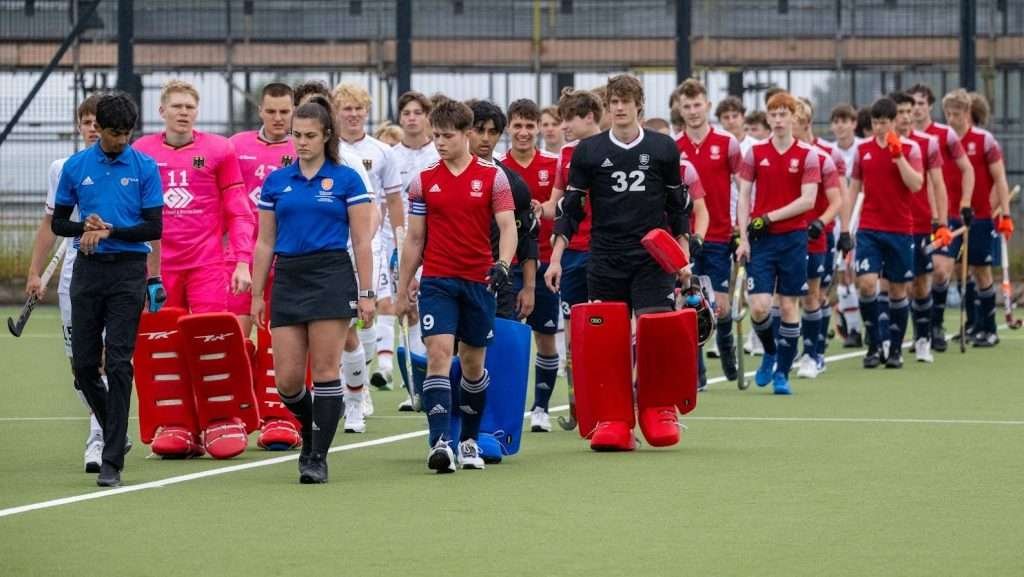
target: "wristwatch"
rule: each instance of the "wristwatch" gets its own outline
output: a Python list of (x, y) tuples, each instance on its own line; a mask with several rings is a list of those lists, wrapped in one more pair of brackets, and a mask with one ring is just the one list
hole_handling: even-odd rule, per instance
[(374, 290), (359, 290), (358, 293), (358, 297), (361, 298), (376, 299), (376, 294)]

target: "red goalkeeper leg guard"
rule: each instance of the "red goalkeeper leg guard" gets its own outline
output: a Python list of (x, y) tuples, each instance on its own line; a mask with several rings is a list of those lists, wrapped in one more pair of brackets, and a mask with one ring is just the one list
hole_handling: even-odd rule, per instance
[(634, 450), (633, 429), (635, 425), (635, 414), (633, 409), (631, 332), (629, 311), (625, 303), (603, 302), (576, 305), (571, 309), (572, 367), (580, 436), (591, 439), (591, 448), (600, 451)]
[(255, 396), (259, 405), (260, 429), (257, 445), (265, 450), (287, 450), (301, 446), (300, 425), (282, 401), (276, 385), (270, 332), (268, 327), (257, 328), (257, 339), (253, 361), (253, 381)]
[(199, 441), (199, 427), (189, 372), (182, 354), (181, 335), (178, 328), (178, 319), (187, 312), (179, 308), (166, 307), (156, 313), (144, 313), (140, 319), (133, 360), (135, 381), (139, 404), (139, 423), (141, 441), (150, 445), (153, 453), (166, 458), (187, 458), (201, 455), (203, 450)]
[(193, 385), (199, 426), (204, 432), (204, 447), (211, 456), (219, 459), (230, 458), (244, 451), (247, 444), (247, 434), (259, 428), (260, 421), (256, 400), (253, 391), (253, 379), (244, 337), (237, 317), (230, 313), (205, 313), (180, 317), (178, 324), (182, 338), (182, 347)]
[(696, 311), (691, 308), (671, 312), (641, 315), (637, 323), (637, 392), (640, 428), (649, 444), (658, 447), (675, 445), (679, 440), (679, 429), (676, 411), (686, 414), (695, 408), (697, 400), (697, 334)]

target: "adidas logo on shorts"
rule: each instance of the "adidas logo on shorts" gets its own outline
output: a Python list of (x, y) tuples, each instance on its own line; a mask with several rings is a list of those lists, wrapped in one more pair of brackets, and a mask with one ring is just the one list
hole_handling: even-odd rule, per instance
[(555, 328), (557, 325), (552, 320), (548, 320), (544, 325), (545, 327), (550, 328)]

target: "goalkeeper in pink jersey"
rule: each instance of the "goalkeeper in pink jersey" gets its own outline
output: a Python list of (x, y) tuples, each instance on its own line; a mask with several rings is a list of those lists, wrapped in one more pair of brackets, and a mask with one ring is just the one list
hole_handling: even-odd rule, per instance
[[(184, 308), (194, 313), (227, 311), (229, 290), (234, 295), (250, 291), (251, 280), (250, 267), (254, 242), (255, 219), (243, 183), (234, 147), (227, 139), (217, 135), (195, 131), (194, 125), (198, 110), (199, 96), (195, 87), (185, 81), (173, 80), (165, 84), (161, 96), (160, 114), (165, 123), (165, 131), (140, 138), (133, 147), (155, 159), (162, 179), (164, 232), (159, 250), (161, 255), (161, 269), (168, 296), (166, 305)], [(226, 234), (230, 252), (236, 260), (230, 276), (225, 271), (222, 239)]]

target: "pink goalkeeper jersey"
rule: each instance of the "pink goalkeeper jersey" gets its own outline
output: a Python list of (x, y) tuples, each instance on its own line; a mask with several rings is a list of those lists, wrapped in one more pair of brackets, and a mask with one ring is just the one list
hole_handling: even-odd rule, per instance
[[(290, 138), (275, 142), (265, 141), (260, 135), (260, 131), (247, 131), (233, 135), (230, 139), (237, 155), (245, 192), (249, 198), (255, 224), (253, 236), (254, 243), (258, 234), (259, 212), (257, 205), (265, 178), (276, 169), (289, 165), (297, 159), (293, 142)], [(237, 262), (229, 244), (225, 249), (225, 262)]]
[(177, 149), (165, 143), (164, 133), (144, 136), (133, 144), (134, 148), (152, 157), (157, 163), (164, 189), (163, 234), (161, 241), (161, 267), (167, 270), (186, 270), (225, 262), (222, 241), (226, 228), (230, 249), (238, 262), (251, 262), (254, 243), (255, 222), (251, 202), (247, 197), (234, 147), (226, 138), (217, 135), (194, 131), (192, 142)]

